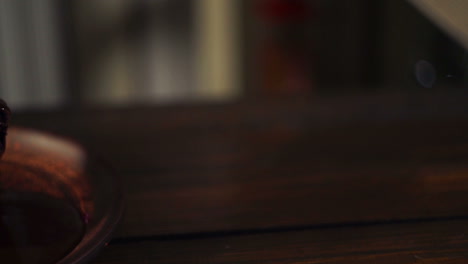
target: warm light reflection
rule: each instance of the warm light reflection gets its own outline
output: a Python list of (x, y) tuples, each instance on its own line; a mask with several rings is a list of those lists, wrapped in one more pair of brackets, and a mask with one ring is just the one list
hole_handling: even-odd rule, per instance
[(86, 176), (85, 172), (86, 160), (85, 152), (77, 145), (70, 142), (28, 130), (16, 129), (10, 129), (7, 141), (8, 146), (0, 166), (1, 167), (0, 174), (2, 189), (24, 192), (37, 192), (44, 193), (57, 198), (69, 200), (78, 207), (83, 214), (93, 215), (93, 207), (91, 199), (91, 189), (89, 185), (89, 180)]

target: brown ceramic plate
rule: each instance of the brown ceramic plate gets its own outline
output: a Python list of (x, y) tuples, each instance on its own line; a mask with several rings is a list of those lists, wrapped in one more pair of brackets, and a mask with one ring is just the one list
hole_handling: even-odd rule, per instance
[(115, 177), (106, 166), (94, 159), (78, 145), (67, 140), (43, 133), (26, 129), (12, 128), (8, 134), (7, 149), (0, 163), (0, 263), (40, 264), (55, 263), (84, 263), (90, 260), (96, 253), (110, 238), (112, 232), (121, 218), (123, 207), (123, 201), (121, 189)]

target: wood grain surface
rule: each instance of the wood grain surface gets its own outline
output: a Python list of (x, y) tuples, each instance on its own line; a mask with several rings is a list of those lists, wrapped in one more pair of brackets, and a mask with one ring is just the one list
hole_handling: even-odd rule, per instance
[(251, 234), (222, 235), (202, 238), (182, 237), (169, 239), (165, 238), (157, 238), (128, 242), (117, 242), (107, 247), (97, 259), (95, 263), (272, 263), (320, 263), (347, 264), (367, 263), (390, 264), (399, 263), (403, 264), (416, 263), (468, 263), (468, 242), (467, 238), (468, 226), (468, 221), (463, 220), (458, 221), (440, 221), (417, 223), (404, 223), (364, 226), (347, 226)]
[(445, 97), (433, 96), (411, 97), (340, 98), (315, 104), (305, 101), (199, 106), (187, 106), (107, 110), (103, 109), (38, 113), (18, 113), (12, 124), (44, 130), (74, 139), (108, 162), (122, 178), (126, 197), (126, 214), (110, 245), (95, 263), (466, 263), (466, 238), (468, 213), (468, 109), (460, 105), (468, 96)]

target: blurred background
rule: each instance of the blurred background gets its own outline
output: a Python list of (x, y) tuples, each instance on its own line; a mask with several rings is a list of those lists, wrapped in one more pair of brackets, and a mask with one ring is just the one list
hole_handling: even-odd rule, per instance
[(68, 1), (48, 0), (23, 1), (0, 0), (0, 94), (15, 110), (75, 108), (92, 106), (121, 107), (140, 105), (155, 105), (229, 102), (243, 100), (281, 100), (287, 98), (311, 98), (336, 94), (403, 93), (432, 90), (447, 91), (466, 89), (468, 58), (464, 48), (444, 33), (411, 4), (404, 0), (214, 0), (115, 0), (111, 1), (73, 0)]

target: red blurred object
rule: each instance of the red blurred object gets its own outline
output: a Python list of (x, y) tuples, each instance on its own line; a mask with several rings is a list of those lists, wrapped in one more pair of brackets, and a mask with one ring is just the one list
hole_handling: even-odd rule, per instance
[(298, 21), (303, 20), (311, 14), (310, 10), (304, 0), (261, 0), (258, 6), (259, 14), (264, 18), (275, 22)]
[(312, 44), (309, 33), (312, 22), (312, 2), (303, 0), (256, 0), (255, 5), (257, 32), (253, 38), (256, 44), (256, 59), (258, 84), (261, 93), (268, 96), (303, 95), (311, 94), (314, 88), (313, 67), (313, 57), (311, 53)]

